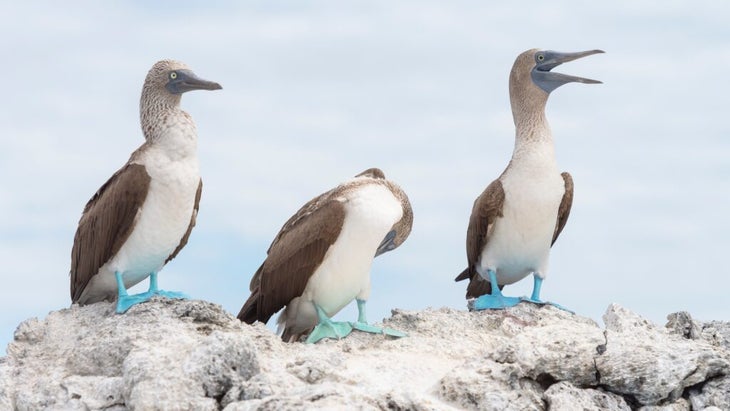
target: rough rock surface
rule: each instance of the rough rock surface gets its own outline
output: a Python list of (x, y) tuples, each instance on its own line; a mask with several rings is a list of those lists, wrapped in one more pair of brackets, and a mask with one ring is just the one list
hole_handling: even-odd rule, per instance
[(604, 316), (605, 330), (591, 320), (548, 306), (541, 307), (526, 303), (503, 311), (470, 312), (444, 308), (417, 312), (396, 310), (385, 324), (410, 334), (403, 340), (356, 332), (346, 339), (315, 344), (284, 344), (263, 325), (244, 325), (216, 305), (201, 301), (175, 301), (156, 299), (115, 315), (112, 304), (101, 303), (52, 312), (44, 320), (30, 319), (20, 324), (5, 358), (0, 358), (0, 409), (127, 410), (183, 409), (187, 410), (378, 409), (399, 410), (651, 410), (730, 409), (730, 324), (725, 322), (699, 323), (686, 313), (671, 314), (666, 327), (657, 326), (618, 305), (611, 305)]

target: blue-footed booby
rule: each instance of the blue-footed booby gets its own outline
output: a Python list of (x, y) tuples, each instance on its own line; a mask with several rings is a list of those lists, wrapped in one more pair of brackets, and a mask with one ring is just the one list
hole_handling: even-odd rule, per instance
[[(406, 335), (395, 330), (367, 325), (365, 308), (370, 292), (370, 270), (374, 258), (397, 247), (405, 241), (411, 231), (413, 215), (409, 199), (399, 186), (388, 180), (380, 169), (372, 168), (309, 201), (286, 222), (271, 244), (267, 257), (250, 282), (251, 294), (238, 315), (239, 320), (251, 324), (257, 321), (266, 323), (274, 313), (286, 306), (278, 318), (279, 330), (284, 341), (290, 342), (309, 332), (306, 342), (313, 343), (325, 338), (343, 338), (354, 329), (400, 337)], [(357, 299), (358, 317), (357, 322), (334, 322), (330, 318), (353, 300)]]
[[(466, 295), (471, 307), (477, 310), (510, 307), (523, 300), (544, 304), (540, 297), (541, 284), (547, 273), (550, 249), (567, 222), (573, 199), (573, 179), (567, 172), (559, 173), (555, 159), (553, 137), (545, 115), (545, 107), (550, 93), (561, 85), (573, 82), (593, 84), (599, 81), (552, 72), (560, 64), (604, 51), (598, 50), (570, 53), (533, 49), (524, 52), (517, 57), (510, 74), (509, 87), (511, 106), (516, 133), (513, 155), (506, 169), (475, 200), (468, 226), (466, 242), (468, 266), (455, 280), (470, 279)], [(530, 298), (504, 297), (501, 292), (504, 285), (515, 283), (530, 274), (534, 275), (534, 287)]]
[[(105, 300), (117, 300), (116, 312), (123, 313), (133, 305), (147, 300), (156, 295), (172, 298), (185, 298), (185, 294), (160, 290), (157, 284), (157, 274), (165, 264), (174, 258), (186, 244), (196, 219), (202, 186), (197, 155), (197, 139), (196, 128), (191, 116), (180, 108), (181, 94), (193, 90), (221, 90), (220, 84), (199, 78), (183, 63), (171, 60), (161, 60), (149, 70), (143, 85), (140, 103), (140, 119), (145, 142), (132, 153), (128, 162), (105, 182), (86, 204), (75, 235), (71, 258), (70, 279), (70, 295), (73, 303), (88, 304)], [(127, 289), (150, 276), (149, 292), (128, 296)]]

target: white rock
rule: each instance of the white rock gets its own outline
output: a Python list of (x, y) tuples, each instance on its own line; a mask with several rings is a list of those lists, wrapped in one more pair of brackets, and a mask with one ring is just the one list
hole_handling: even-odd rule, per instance
[(577, 387), (569, 382), (564, 381), (552, 385), (546, 390), (543, 396), (548, 404), (548, 410), (565, 411), (630, 411), (631, 409), (622, 397), (599, 389), (593, 389), (589, 388), (583, 389)]
[(259, 372), (258, 364), (250, 337), (242, 332), (244, 325), (215, 305), (197, 301), (154, 300), (134, 307), (125, 315), (116, 315), (112, 304), (101, 303), (83, 307), (75, 306), (49, 314), (45, 320), (32, 319), (24, 322), (17, 329), (14, 341), (8, 347), (8, 357), (0, 368), (0, 377), (8, 372), (13, 374), (13, 386), (0, 388), (0, 404), (11, 404), (11, 408), (34, 410), (48, 408), (102, 409), (118, 405), (138, 409), (183, 409), (218, 410), (218, 396), (222, 397), (229, 387)]
[(106, 409), (116, 405), (125, 405), (123, 396), (124, 388), (124, 382), (122, 377), (87, 376), (73, 375), (63, 379), (61, 387), (66, 389), (70, 399), (84, 399), (83, 403), (90, 409)]
[(656, 326), (645, 319), (613, 303), (604, 316), (606, 327), (606, 350), (596, 358), (596, 367), (600, 376), (599, 383), (610, 391), (633, 397), (640, 405), (655, 405), (665, 400), (673, 401), (681, 397), (686, 388), (720, 375), (727, 375), (730, 371), (730, 353), (704, 341), (687, 339)]
[(687, 400), (683, 398), (679, 398), (678, 400), (672, 403), (664, 405), (653, 405), (643, 406), (637, 409), (639, 411), (690, 411), (690, 404)]
[(395, 310), (386, 325), (407, 332), (410, 337), (399, 339), (357, 332), (340, 341), (327, 340), (315, 345), (286, 344), (262, 325), (246, 326), (214, 304), (200, 301), (152, 300), (117, 316), (112, 304), (102, 303), (51, 312), (44, 320), (33, 319), (20, 323), (6, 358), (0, 358), (0, 409), (37, 410), (152, 410), (163, 409), (218, 410), (383, 409), (427, 411), (473, 409), (485, 410), (604, 409), (683, 410), (713, 407), (730, 410), (728, 345), (730, 328), (726, 322), (700, 323), (683, 314), (674, 315), (669, 328), (659, 327), (615, 304), (606, 312), (606, 331), (590, 320), (549, 306), (524, 304), (502, 311), (470, 312), (444, 308), (417, 312)]
[(690, 401), (693, 409), (704, 409), (713, 406), (723, 409), (730, 409), (729, 405), (730, 403), (730, 376), (725, 376), (723, 377), (714, 379), (703, 384), (701, 388), (697, 388), (690, 390)]

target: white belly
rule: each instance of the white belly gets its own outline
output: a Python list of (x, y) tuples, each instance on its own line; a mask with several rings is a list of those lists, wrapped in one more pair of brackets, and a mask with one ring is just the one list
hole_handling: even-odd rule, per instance
[(503, 217), (497, 219), (494, 228), (480, 257), (479, 272), (484, 278), (488, 279), (487, 269), (495, 270), (499, 284), (511, 284), (520, 280), (531, 273), (544, 277), (547, 273), (550, 248), (556, 225), (558, 209), (564, 193), (564, 181), (559, 173), (553, 173), (538, 179), (520, 179), (518, 184), (513, 180), (503, 178), (503, 186), (505, 193), (505, 200), (503, 208)]
[(345, 203), (346, 213), (343, 227), (338, 238), (328, 251), (323, 262), (312, 275), (302, 296), (303, 300), (312, 302), (320, 306), (330, 317), (334, 315), (355, 298), (367, 300), (370, 290), (370, 270), (377, 248), (392, 227), (402, 217), (402, 206), (387, 188), (378, 184), (371, 184), (361, 188)]
[(137, 220), (130, 236), (113, 258), (101, 267), (97, 275), (93, 277), (84, 291), (90, 297), (97, 295), (116, 295), (117, 286), (114, 272), (122, 272), (125, 287), (129, 288), (145, 279), (153, 272), (158, 272), (165, 264), (166, 259), (173, 253), (188, 229), (192, 216), (196, 194), (200, 180), (197, 158), (192, 158), (185, 161), (156, 161), (154, 166), (150, 166), (152, 161), (147, 162), (146, 169), (151, 178), (149, 190), (143, 206), (137, 215)]

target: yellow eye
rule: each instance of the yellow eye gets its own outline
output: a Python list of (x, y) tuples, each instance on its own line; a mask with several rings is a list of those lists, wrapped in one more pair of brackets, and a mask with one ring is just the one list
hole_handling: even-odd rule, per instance
[(175, 72), (171, 72), (170, 75), (170, 79), (174, 79), (173, 80), (177, 78), (177, 73)]
[(538, 55), (537, 56), (537, 60), (541, 62), (542, 61), (545, 59), (544, 55), (540, 54)]

